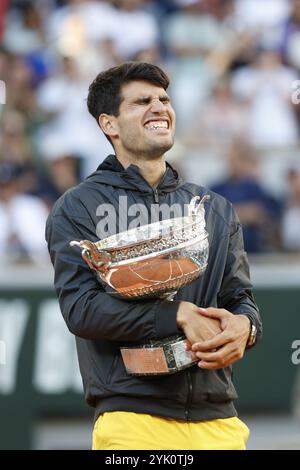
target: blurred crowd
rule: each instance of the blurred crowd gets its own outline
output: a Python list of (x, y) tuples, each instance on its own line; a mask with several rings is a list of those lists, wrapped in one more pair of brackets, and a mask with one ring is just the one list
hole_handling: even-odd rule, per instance
[(127, 60), (151, 62), (161, 66), (171, 77), (170, 95), (177, 114), (177, 142), (168, 158), (187, 180), (208, 186), (233, 202), (244, 226), (245, 247), (248, 253), (300, 252), (300, 107), (296, 98), (300, 99), (300, 48), (300, 0), (10, 0), (0, 1), (0, 261), (45, 263), (47, 258), (44, 236), (44, 225), (48, 212), (58, 197), (93, 171), (112, 149), (87, 111), (86, 102), (88, 86), (98, 72)]

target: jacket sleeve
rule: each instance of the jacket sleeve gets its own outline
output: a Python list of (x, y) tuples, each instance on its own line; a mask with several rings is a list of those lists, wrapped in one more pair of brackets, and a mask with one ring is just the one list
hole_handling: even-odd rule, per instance
[(242, 227), (233, 208), (233, 216), (231, 224), (230, 235), (225, 270), (220, 290), (218, 294), (218, 307), (226, 309), (235, 314), (243, 314), (248, 316), (251, 321), (257, 327), (257, 335), (255, 345), (262, 337), (262, 323), (259, 311), (254, 299), (250, 277), (248, 260), (244, 247)]
[(51, 259), (55, 273), (55, 287), (62, 313), (68, 327), (74, 335), (91, 340), (102, 339), (116, 341), (140, 342), (152, 339), (159, 339), (179, 333), (176, 322), (177, 311), (180, 301), (149, 300), (145, 301), (128, 301), (114, 297), (104, 291), (94, 272), (88, 266), (81, 256), (81, 251), (69, 245), (71, 240), (89, 239), (96, 242), (95, 230), (89, 217), (71, 217), (61, 212), (57, 214), (54, 210), (49, 216), (46, 226), (46, 238)]

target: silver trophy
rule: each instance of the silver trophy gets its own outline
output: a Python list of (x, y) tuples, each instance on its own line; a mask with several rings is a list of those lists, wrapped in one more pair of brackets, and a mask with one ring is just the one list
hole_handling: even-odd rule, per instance
[(196, 196), (191, 201), (188, 207), (188, 216), (169, 219), (138, 227), (109, 237), (94, 243), (88, 240), (72, 241), (70, 246), (79, 246), (82, 251), (82, 256), (91, 268), (97, 272), (101, 280), (111, 288), (111, 292), (127, 299), (133, 298), (138, 299), (150, 297), (159, 298), (170, 298), (174, 296), (178, 289), (190, 283), (200, 276), (206, 270), (209, 249), (208, 234), (205, 228), (205, 215), (204, 202), (209, 198)]
[[(187, 216), (164, 220), (125, 231), (96, 242), (85, 240), (69, 242), (71, 246), (78, 246), (82, 251), (82, 256), (92, 270), (96, 271), (104, 285), (109, 287), (108, 292), (112, 294), (128, 300), (136, 299), (158, 298), (172, 300), (179, 288), (189, 284), (203, 274), (207, 266), (209, 250), (208, 233), (205, 227), (205, 213), (204, 202), (210, 198), (206, 195), (202, 199), (197, 195), (190, 202)], [(184, 349), (185, 336), (177, 336), (161, 341), (156, 341), (136, 347), (127, 347), (121, 348), (122, 357), (128, 372), (135, 375), (164, 374), (178, 371), (192, 365), (197, 361), (192, 361), (191, 354)]]

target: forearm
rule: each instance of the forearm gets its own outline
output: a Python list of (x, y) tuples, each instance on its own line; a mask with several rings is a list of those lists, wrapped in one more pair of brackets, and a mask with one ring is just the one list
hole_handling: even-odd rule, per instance
[(253, 287), (250, 279), (248, 259), (244, 249), (241, 224), (236, 220), (232, 226), (233, 230), (230, 239), (226, 267), (221, 288), (218, 294), (218, 307), (223, 308), (234, 314), (245, 314), (257, 328), (257, 342), (262, 338), (262, 323), (259, 311), (253, 295)]
[(136, 301), (127, 301), (113, 297), (109, 294), (102, 292), (99, 285), (99, 289), (93, 288), (79, 296), (76, 300), (72, 299), (72, 294), (68, 295), (65, 288), (61, 293), (60, 298), (60, 306), (67, 325), (70, 331), (77, 336), (90, 340), (101, 339), (116, 341), (128, 341), (141, 342), (170, 336), (179, 332), (176, 322), (176, 317), (178, 305), (176, 302), (172, 302), (160, 300)]
[(46, 237), (52, 262), (55, 270), (55, 287), (64, 319), (70, 331), (77, 336), (87, 339), (103, 339), (115, 341), (146, 341), (150, 339), (157, 339), (179, 333), (176, 323), (178, 302), (174, 302), (159, 300), (135, 301), (128, 301), (118, 298), (114, 295), (106, 293), (96, 276), (82, 258), (80, 251), (70, 246), (70, 240), (92, 238), (93, 227), (87, 217), (75, 222), (66, 216), (50, 218), (47, 225)]

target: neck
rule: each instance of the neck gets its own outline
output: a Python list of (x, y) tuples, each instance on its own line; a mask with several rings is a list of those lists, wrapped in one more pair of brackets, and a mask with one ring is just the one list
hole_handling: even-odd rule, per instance
[(164, 155), (156, 159), (152, 160), (142, 160), (133, 156), (121, 155), (118, 154), (117, 157), (121, 164), (126, 169), (132, 164), (136, 165), (139, 169), (142, 176), (148, 183), (151, 187), (155, 187), (159, 182), (163, 176), (166, 170), (166, 164), (165, 160)]

